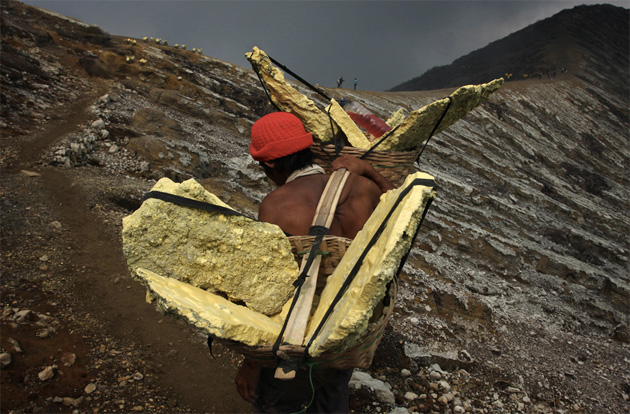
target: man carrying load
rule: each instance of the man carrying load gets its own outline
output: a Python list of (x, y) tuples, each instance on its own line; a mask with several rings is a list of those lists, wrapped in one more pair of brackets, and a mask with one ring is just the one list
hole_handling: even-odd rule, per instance
[[(313, 163), (313, 154), (309, 148), (313, 143), (312, 135), (306, 132), (301, 122), (295, 115), (284, 112), (276, 112), (264, 116), (253, 125), (251, 132), (250, 154), (259, 162), (269, 179), (279, 186), (265, 197), (259, 209), (259, 220), (277, 225), (287, 234), (296, 236), (308, 235), (318, 204), (329, 178), (321, 167)], [(237, 373), (235, 381), (239, 394), (246, 400), (253, 403), (254, 412), (297, 412), (301, 411), (323, 413), (349, 412), (348, 383), (352, 374), (352, 369), (341, 370), (313, 368), (311, 379), (307, 370), (299, 369), (295, 379), (287, 381), (274, 378), (275, 368), (263, 368), (253, 360), (246, 358)], [(383, 177), (366, 161), (346, 155), (333, 161), (333, 169), (345, 168), (351, 173), (342, 192), (328, 234), (352, 239), (363, 226), (379, 202), (381, 194), (394, 188), (393, 184)]]

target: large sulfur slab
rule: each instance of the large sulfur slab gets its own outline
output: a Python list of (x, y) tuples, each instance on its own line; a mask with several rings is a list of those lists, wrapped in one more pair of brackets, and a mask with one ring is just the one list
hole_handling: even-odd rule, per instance
[(405, 120), (404, 110), (401, 106), (396, 112), (394, 112), (386, 122), (386, 124), (390, 126), (393, 129), (397, 127)]
[(245, 55), (255, 71), (260, 75), (274, 103), (283, 111), (291, 113), (297, 116), (302, 122), (306, 130), (313, 134), (314, 139), (322, 141), (328, 141), (332, 139), (332, 132), (330, 126), (330, 121), (328, 117), (325, 113), (315, 106), (314, 102), (299, 92), (285, 81), (284, 74), (278, 69), (273, 66), (269, 58), (263, 51), (254, 46), (252, 53), (250, 52)]
[(306, 338), (311, 338), (343, 283), (389, 212), (393, 211), (383, 231), (361, 264), (358, 272), (321, 331), (312, 343), (308, 353), (315, 357), (325, 352), (338, 352), (352, 346), (366, 330), (375, 307), (384, 298), (387, 286), (396, 274), (401, 261), (410, 247), (428, 201), (434, 197), (433, 188), (422, 185), (414, 185), (398, 205), (396, 205), (400, 194), (415, 179), (434, 179), (426, 173), (416, 173), (409, 176), (400, 188), (385, 193), (376, 209), (354, 240), (336, 269), (328, 279), (317, 307), (308, 325)]
[[(298, 265), (291, 252), (291, 247), (287, 238), (278, 226), (260, 222), (240, 216), (230, 216), (177, 205), (156, 199), (147, 199), (135, 213), (123, 219), (123, 251), (132, 274), (140, 267), (212, 292), (223, 292), (231, 301), (242, 301), (253, 310), (268, 315), (276, 314), (293, 294), (294, 288), (292, 284), (299, 272)], [(228, 206), (192, 179), (179, 184), (163, 177), (152, 189), (227, 207)]]
[(327, 110), (334, 121), (347, 137), (349, 142), (353, 147), (366, 149), (371, 147), (371, 143), (365, 135), (344, 109), (341, 106), (338, 102), (333, 99)]
[[(503, 79), (501, 78), (485, 84), (464, 86), (456, 90), (450, 97), (452, 102), (449, 108), (448, 104), (450, 98), (445, 98), (432, 103), (413, 112), (407, 117), (389, 137), (378, 146), (379, 151), (408, 151), (419, 149), (428, 138), (436, 124), (440, 122), (434, 135), (448, 128), (484, 101), (503, 84)], [(447, 107), (448, 111), (442, 120), (439, 122)]]
[(146, 286), (151, 299), (156, 300), (159, 307), (167, 313), (171, 313), (183, 318), (204, 332), (215, 337), (234, 340), (252, 346), (273, 343), (280, 332), (281, 324), (273, 321), (266, 316), (253, 311), (246, 307), (235, 304), (217, 295), (174, 279), (161, 276), (145, 269), (139, 268), (136, 273)]

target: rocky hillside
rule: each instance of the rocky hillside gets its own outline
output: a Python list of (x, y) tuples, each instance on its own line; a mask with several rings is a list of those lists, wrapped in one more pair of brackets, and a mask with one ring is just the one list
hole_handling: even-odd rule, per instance
[(465, 84), (483, 83), (498, 77), (506, 76), (506, 81), (530, 78), (545, 78), (567, 71), (577, 70), (582, 59), (587, 58), (595, 58), (599, 59), (598, 71), (614, 80), (625, 75), (629, 64), (629, 12), (627, 8), (605, 5), (587, 6), (583, 5), (561, 11), (553, 16), (540, 21), (457, 59), (449, 65), (434, 67), (420, 76), (394, 87), (390, 91), (430, 90), (457, 86)]
[[(242, 412), (248, 409), (235, 392), (232, 380), (237, 355), (219, 347), (212, 361), (203, 342), (188, 325), (163, 317), (144, 301), (144, 289), (127, 273), (120, 245), (121, 218), (135, 210), (156, 179), (166, 176), (178, 181), (192, 177), (235, 208), (251, 216), (271, 186), (248, 154), (248, 132), (254, 120), (272, 110), (253, 71), (183, 49), (109, 34), (94, 26), (12, 1), (3, 1), (1, 19), (0, 97), (2, 224), (2, 412), (202, 412)], [(554, 77), (510, 82), (460, 122), (432, 139), (416, 168), (436, 176), (439, 191), (403, 273), (396, 309), (369, 373), (371, 381), (352, 393), (355, 412), (437, 412), (618, 413), (630, 410), (630, 282), (628, 256), (629, 121), (627, 36), (619, 36), (620, 47), (576, 40), (564, 32), (564, 51), (573, 58), (571, 70)], [(331, 88), (329, 95), (359, 100), (384, 118), (402, 106), (408, 112), (448, 95), (452, 89), (419, 92), (375, 93)], [(606, 11), (596, 6), (563, 12), (577, 21), (589, 10)], [(458, 86), (474, 79), (453, 77), (446, 86)], [(323, 106), (307, 88), (295, 86)], [(504, 45), (502, 55), (520, 52)]]

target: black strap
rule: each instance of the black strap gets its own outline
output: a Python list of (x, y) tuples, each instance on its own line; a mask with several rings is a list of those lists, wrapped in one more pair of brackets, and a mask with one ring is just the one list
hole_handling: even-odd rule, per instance
[(308, 271), (309, 270), (314, 259), (319, 252), (319, 248), (324, 237), (329, 232), (329, 228), (322, 226), (311, 226), (308, 235), (311, 236), (315, 236), (314, 240), (305, 265), (302, 272), (294, 282), (293, 284), (296, 288), (302, 285), (306, 279)]
[(360, 158), (363, 159), (373, 151), (383, 142), (392, 134), (397, 130), (400, 125), (400, 124), (393, 129), (389, 131), (376, 143), (363, 154)]
[[(414, 187), (418, 185), (436, 188), (434, 180), (428, 179), (414, 179), (406, 188), (402, 190), (397, 199), (385, 218), (382, 222), (370, 241), (349, 273), (334, 299), (307, 344), (301, 359), (304, 360), (308, 354), (308, 350), (328, 319), (332, 313), (336, 305), (343, 296), (358, 272), (365, 258), (371, 249), (376, 243), (384, 230), (388, 221), (398, 206), (410, 191)], [(428, 208), (428, 204), (423, 214), (423, 218), (419, 224), (418, 229)], [(399, 270), (402, 268), (399, 266)], [(410, 250), (412, 245), (411, 243)]]
[(258, 71), (255, 71), (256, 74), (268, 99), (272, 105), (276, 108), (277, 111), (282, 111), (277, 104), (273, 101), (263, 80)]
[[(329, 119), (331, 128), (332, 138), (334, 144), (336, 156), (337, 158), (345, 145), (344, 139), (345, 133), (339, 128), (338, 132), (335, 132), (334, 124), (332, 116), (330, 112), (332, 107), (332, 103), (327, 107), (327, 112)], [(321, 140), (320, 143), (321, 146)]]
[(416, 229), (416, 231), (413, 237), (410, 245), (410, 249), (406, 252), (401, 261), (397, 270), (395, 278), (398, 278), (406, 262), (414, 244), (420, 229), (428, 212), (433, 200), (431, 197), (427, 202), (423, 214), (419, 223)]
[(151, 191), (144, 196), (144, 200), (151, 198), (153, 198), (179, 205), (187, 207), (199, 209), (211, 212), (214, 212), (227, 215), (240, 216), (253, 220), (255, 220), (244, 214), (229, 208), (193, 199), (159, 191)]
[(271, 56), (267, 55), (271, 62), (275, 64), (286, 72), (288, 73), (304, 84), (306, 86), (323, 97), (328, 101), (331, 101), (331, 98), (322, 90), (314, 86), (308, 82), (274, 59)]

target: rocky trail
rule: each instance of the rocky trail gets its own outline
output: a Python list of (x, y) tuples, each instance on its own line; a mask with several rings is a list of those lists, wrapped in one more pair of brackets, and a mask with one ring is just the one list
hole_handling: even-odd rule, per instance
[[(166, 408), (170, 411), (196, 411), (234, 412), (246, 409), (228, 378), (234, 375), (235, 357), (215, 349), (216, 360), (211, 359), (203, 338), (197, 336), (186, 326), (162, 315), (144, 301), (144, 289), (130, 279), (121, 250), (120, 236), (109, 222), (95, 213), (89, 192), (95, 188), (81, 182), (86, 178), (69, 170), (36, 166), (43, 150), (86, 121), (86, 111), (76, 111), (99, 96), (87, 97), (69, 108), (70, 117), (43, 127), (45, 133), (37, 135), (33, 142), (25, 141), (18, 151), (21, 155), (15, 165), (7, 166), (3, 175), (3, 240), (12, 240), (11, 245), (3, 242), (3, 253), (12, 261), (3, 277), (5, 308), (2, 327), (3, 348), (9, 350), (14, 340), (22, 350), (13, 357), (14, 369), (22, 373), (24, 378), (3, 378), (3, 387), (14, 384), (15, 392), (3, 392), (3, 408), (30, 404), (32, 409), (41, 412), (63, 412), (65, 406), (86, 405), (107, 411), (129, 412), (134, 409), (129, 404), (146, 409)], [(40, 380), (38, 374), (48, 367), (53, 367), (54, 385)], [(64, 364), (63, 355), (76, 355), (73, 364)], [(87, 393), (90, 383), (97, 388)], [(216, 394), (225, 396), (219, 399), (211, 397)]]

